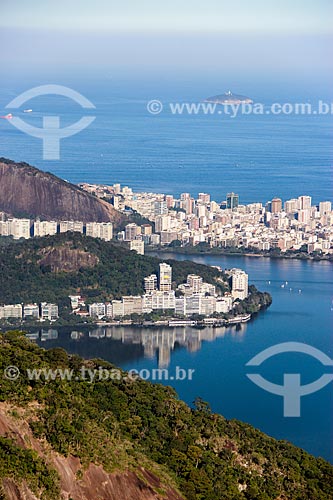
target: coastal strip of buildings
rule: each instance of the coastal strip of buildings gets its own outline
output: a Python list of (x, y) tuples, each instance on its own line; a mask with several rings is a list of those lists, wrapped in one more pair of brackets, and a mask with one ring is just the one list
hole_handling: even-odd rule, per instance
[[(113, 239), (113, 223), (109, 222), (92, 222), (84, 223), (81, 221), (68, 220), (70, 221), (46, 221), (16, 218), (8, 218), (5, 214), (0, 212), (0, 236), (11, 236), (17, 240), (22, 238), (27, 239), (34, 237), (41, 237), (50, 236), (62, 233), (71, 232), (77, 232), (94, 238), (98, 238), (108, 242)], [(134, 224), (128, 224), (125, 229), (126, 234), (122, 240), (127, 241), (129, 249), (135, 251), (139, 254), (144, 255), (144, 241), (136, 237), (137, 233), (133, 226), (138, 227)], [(143, 228), (143, 233), (151, 234), (147, 228)]]
[[(187, 318), (198, 315), (208, 318), (212, 316), (230, 312), (233, 308), (236, 301), (243, 300), (248, 296), (248, 276), (242, 269), (233, 269), (224, 271), (229, 277), (231, 285), (231, 291), (223, 294), (218, 293), (215, 285), (205, 282), (200, 275), (189, 274), (185, 283), (179, 285), (176, 290), (172, 289), (172, 268), (169, 264), (162, 262), (159, 266), (158, 275), (154, 274), (144, 277), (144, 294), (133, 296), (124, 296), (119, 299), (108, 302), (93, 303), (86, 305), (85, 300), (79, 295), (69, 295), (73, 314), (83, 317), (88, 316), (97, 319), (119, 319), (135, 315), (142, 316), (146, 314), (157, 313), (176, 318)], [(0, 305), (0, 320), (12, 319), (40, 321), (56, 321), (59, 317), (58, 305), (50, 303), (43, 302), (39, 304), (8, 304)]]
[(58, 305), (51, 303), (43, 302), (39, 304), (16, 304), (0, 305), (0, 320), (13, 319), (24, 320), (43, 321), (47, 320), (51, 322), (55, 321), (59, 318), (59, 314)]
[(81, 233), (91, 237), (103, 239), (105, 241), (111, 241), (113, 237), (113, 224), (110, 222), (98, 223), (100, 222), (91, 222), (85, 223), (78, 221), (42, 221), (38, 219), (34, 221), (29, 219), (13, 218), (8, 218), (4, 213), (0, 213), (0, 236), (11, 236), (15, 239), (28, 239), (32, 237), (40, 237), (49, 236), (70, 231)]

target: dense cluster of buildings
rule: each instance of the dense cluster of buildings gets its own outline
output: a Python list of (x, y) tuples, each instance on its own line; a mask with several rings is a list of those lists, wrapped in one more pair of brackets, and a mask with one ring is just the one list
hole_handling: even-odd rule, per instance
[[(117, 239), (126, 242), (131, 250), (143, 255), (145, 245), (158, 246), (165, 246), (171, 243), (181, 246), (193, 246), (204, 243), (212, 247), (227, 247), (266, 251), (278, 248), (281, 252), (302, 250), (311, 253), (333, 254), (333, 217), (331, 201), (323, 201), (313, 206), (311, 197), (306, 195), (283, 202), (280, 198), (275, 198), (263, 205), (262, 203), (240, 204), (238, 195), (232, 192), (226, 195), (226, 200), (219, 203), (213, 201), (208, 193), (200, 193), (196, 200), (188, 193), (182, 193), (178, 199), (171, 195), (152, 193), (135, 193), (127, 186), (121, 187), (119, 183), (112, 186), (81, 184), (81, 188), (102, 198), (108, 198), (115, 208), (126, 214), (135, 211), (150, 222), (139, 225), (133, 222), (126, 225), (124, 229), (115, 235)], [(110, 242), (114, 236), (112, 223), (69, 221), (47, 221), (12, 218), (8, 218), (0, 212), (0, 236), (11, 236), (15, 239), (52, 235), (69, 231), (75, 231)]]
[(218, 203), (212, 200), (209, 194), (200, 192), (196, 200), (188, 193), (182, 193), (179, 198), (164, 194), (148, 193), (133, 193), (132, 189), (126, 186), (122, 188), (118, 183), (112, 186), (100, 186), (84, 184), (81, 187), (102, 197), (109, 197), (116, 209), (126, 212), (131, 208), (150, 221), (152, 225), (146, 224), (139, 226), (135, 224), (128, 225), (123, 232), (118, 234), (116, 238), (128, 241), (138, 240), (150, 245), (169, 245), (172, 241), (183, 246), (205, 243), (213, 247), (232, 247), (253, 248), (263, 252), (277, 248), (284, 252), (288, 250), (306, 250), (309, 254), (317, 251), (325, 254), (333, 253), (333, 216), (331, 201), (323, 201), (313, 206), (311, 196), (302, 196), (282, 202), (281, 198), (275, 198), (265, 204), (253, 203), (246, 205), (239, 204), (239, 196), (234, 193), (228, 193), (225, 201)]
[(0, 305), (0, 320), (14, 319), (21, 320), (43, 321), (47, 320), (51, 322), (56, 321), (59, 317), (59, 313), (57, 304), (43, 302), (39, 304), (20, 304)]
[(88, 306), (90, 316), (97, 318), (119, 318), (135, 314), (141, 315), (159, 312), (167, 313), (179, 317), (190, 317), (194, 315), (202, 315), (208, 317), (216, 313), (228, 313), (232, 308), (235, 300), (244, 300), (248, 295), (248, 275), (240, 269), (233, 269), (229, 271), (231, 283), (231, 293), (227, 292), (222, 296), (218, 294), (214, 285), (203, 281), (202, 277), (192, 274), (188, 274), (186, 283), (180, 284), (176, 290), (172, 290), (172, 267), (166, 263), (160, 263), (158, 276), (153, 274), (144, 279), (145, 294), (134, 296), (124, 296), (120, 299), (105, 303), (93, 303)]

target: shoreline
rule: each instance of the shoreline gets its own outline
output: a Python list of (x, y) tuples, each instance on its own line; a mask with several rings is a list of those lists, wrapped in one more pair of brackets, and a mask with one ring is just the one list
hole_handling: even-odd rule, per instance
[(149, 255), (156, 253), (170, 253), (186, 255), (211, 256), (209, 255), (216, 256), (220, 255), (233, 257), (234, 256), (239, 257), (239, 256), (260, 258), (281, 259), (293, 260), (308, 261), (318, 262), (325, 261), (333, 263), (333, 255), (317, 256), (312, 256), (307, 254), (285, 255), (270, 255), (265, 253), (237, 252), (230, 252), (221, 250), (205, 251), (199, 251), (193, 250), (187, 247), (179, 247), (175, 248), (173, 247), (157, 248), (147, 247), (146, 254)]
[(67, 324), (39, 325), (41, 324), (19, 325), (0, 325), (0, 332), (9, 330), (22, 329), (23, 332), (25, 328), (28, 330), (34, 329), (43, 330), (43, 329), (48, 330), (62, 328), (69, 328), (73, 329), (78, 328), (123, 327), (146, 328), (172, 328), (185, 326), (189, 326), (195, 328), (205, 328), (210, 327), (214, 328), (219, 327), (228, 327), (246, 323), (253, 319), (255, 316), (266, 308), (264, 308), (254, 313), (235, 316), (229, 319), (217, 318), (206, 318), (202, 320), (180, 319), (175, 318), (171, 319), (152, 322), (136, 322), (131, 320), (123, 321), (111, 321), (87, 323)]

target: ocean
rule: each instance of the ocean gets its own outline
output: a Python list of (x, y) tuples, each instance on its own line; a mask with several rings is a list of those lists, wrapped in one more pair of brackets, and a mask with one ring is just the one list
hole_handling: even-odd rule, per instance
[[(0, 88), (0, 114), (5, 115), (10, 112), (37, 127), (42, 127), (42, 116), (55, 115), (60, 117), (61, 128), (73, 123), (83, 116), (96, 116), (95, 121), (87, 128), (76, 135), (61, 140), (60, 160), (42, 160), (42, 141), (25, 134), (12, 126), (9, 120), (0, 119), (0, 155), (19, 161), (25, 161), (74, 183), (85, 182), (107, 184), (120, 183), (136, 190), (169, 193), (177, 196), (182, 192), (190, 192), (194, 197), (200, 192), (209, 192), (217, 202), (224, 200), (227, 192), (233, 191), (239, 194), (240, 203), (265, 202), (277, 196), (285, 200), (305, 194), (312, 195), (314, 203), (331, 199), (332, 134), (331, 115), (239, 115), (233, 118), (216, 113), (212, 115), (173, 115), (168, 107), (170, 102), (200, 102), (212, 92), (203, 86), (182, 86), (170, 89), (165, 85), (142, 85), (139, 92), (134, 82), (115, 83), (111, 80), (95, 86), (79, 80), (68, 82), (70, 87), (84, 95), (95, 105), (96, 109), (84, 110), (67, 98), (53, 95), (33, 98), (18, 110), (4, 109), (8, 102), (22, 92), (37, 84), (51, 82), (31, 81), (14, 88)], [(265, 91), (263, 100), (260, 90), (256, 89), (254, 100), (267, 104), (279, 101), (279, 92), (272, 90), (270, 94)], [(152, 99), (159, 99), (165, 107), (159, 115), (152, 115), (147, 110), (147, 103)], [(304, 93), (303, 97), (293, 95), (292, 102), (315, 102), (324, 96)], [(23, 108), (31, 108), (34, 112), (27, 114), (23, 113)]]

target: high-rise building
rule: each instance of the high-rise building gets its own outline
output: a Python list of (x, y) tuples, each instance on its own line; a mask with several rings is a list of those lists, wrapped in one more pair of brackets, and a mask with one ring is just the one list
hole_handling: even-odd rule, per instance
[(103, 317), (106, 315), (106, 307), (104, 303), (93, 303), (88, 306), (89, 311), (89, 315), (92, 317), (102, 318)]
[(86, 235), (91, 237), (103, 239), (105, 241), (111, 241), (113, 236), (113, 225), (111, 222), (105, 223), (91, 222), (86, 224)]
[(41, 319), (44, 320), (55, 321), (57, 320), (59, 316), (58, 311), (58, 305), (50, 303), (41, 303)]
[(144, 288), (146, 293), (152, 292), (153, 291), (157, 289), (157, 276), (154, 274), (151, 275), (144, 278)]
[(296, 213), (298, 209), (298, 199), (291, 199), (284, 202), (284, 210), (287, 214), (292, 213)]
[(131, 240), (130, 243), (130, 250), (134, 250), (135, 251), (140, 255), (144, 255), (144, 241), (142, 240)]
[(39, 306), (36, 304), (25, 304), (23, 310), (23, 315), (24, 319), (39, 319), (40, 315)]
[(0, 319), (17, 318), (21, 319), (22, 317), (22, 305), (20, 304), (15, 304), (13, 305), (8, 305), (0, 306)]
[(172, 208), (174, 205), (174, 197), (171, 195), (166, 195), (165, 198), (166, 203), (168, 208)]
[(298, 198), (299, 205), (298, 207), (300, 210), (307, 209), (311, 208), (311, 200), (312, 202), (311, 196), (308, 196), (304, 195), (299, 197)]
[(7, 223), (8, 225), (8, 234), (13, 236), (14, 239), (21, 239), (19, 238), (29, 239), (30, 237), (30, 231), (31, 223), (29, 219), (18, 219), (14, 218), (12, 219), (8, 219)]
[(125, 240), (128, 241), (135, 240), (137, 236), (137, 235), (141, 233), (141, 229), (138, 225), (134, 223), (130, 223), (125, 226)]
[(171, 291), (172, 277), (172, 270), (171, 266), (165, 263), (161, 263), (159, 266), (159, 290), (162, 291)]
[(239, 203), (239, 195), (232, 192), (227, 194), (226, 199), (227, 205), (227, 209), (233, 209), (238, 207)]
[(203, 281), (202, 277), (193, 274), (189, 274), (187, 277), (187, 283), (191, 288), (193, 293), (200, 293), (201, 291)]
[(304, 224), (308, 224), (310, 220), (310, 210), (308, 209), (300, 209), (298, 212), (298, 220), (299, 222)]
[(159, 215), (161, 216), (157, 216), (155, 220), (155, 231), (156, 233), (160, 233), (163, 231), (169, 230), (171, 225), (171, 217), (168, 215)]
[(55, 235), (57, 232), (57, 222), (55, 221), (44, 221), (36, 220), (34, 223), (34, 236), (41, 237), (47, 236), (50, 235)]
[(194, 199), (190, 198), (186, 198), (181, 202), (181, 206), (185, 211), (188, 215), (193, 213), (194, 201)]
[(83, 233), (83, 222), (77, 221), (61, 221), (60, 224), (60, 233), (69, 232), (67, 231), (78, 232)]
[(143, 224), (141, 227), (141, 231), (142, 235), (147, 236), (151, 235), (152, 233), (152, 226), (149, 224)]
[(319, 203), (319, 209), (320, 215), (324, 215), (330, 213), (332, 210), (332, 205), (330, 201), (324, 201)]
[(204, 193), (199, 193), (198, 198), (201, 202), (205, 204), (209, 204), (210, 202), (210, 194)]
[(156, 215), (160, 215), (167, 214), (168, 212), (167, 202), (165, 201), (156, 201), (154, 204), (154, 214)]
[(246, 298), (248, 295), (248, 276), (243, 270), (239, 269), (232, 269), (231, 271), (232, 287), (232, 296), (234, 299), (238, 299), (242, 300)]
[(282, 211), (282, 200), (279, 198), (273, 198), (271, 202), (271, 212), (274, 213), (278, 213)]

